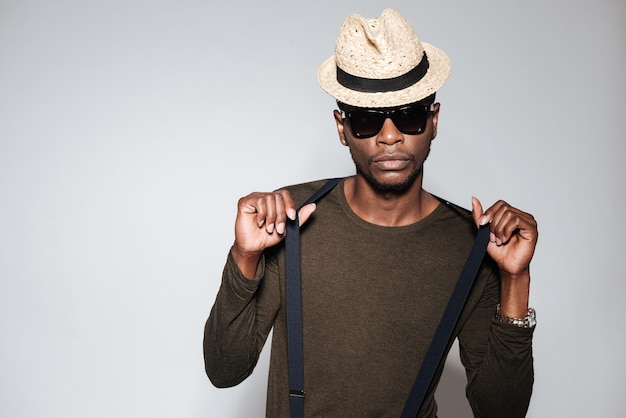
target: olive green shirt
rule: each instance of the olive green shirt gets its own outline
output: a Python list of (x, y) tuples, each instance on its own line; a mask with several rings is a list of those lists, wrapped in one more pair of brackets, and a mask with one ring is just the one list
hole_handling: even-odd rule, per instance
[[(444, 202), (423, 220), (409, 226), (385, 227), (366, 222), (353, 213), (347, 203), (341, 183), (317, 203), (317, 209), (301, 231), (301, 264), (303, 312), (305, 405), (305, 417), (399, 417), (418, 371), (474, 240), (476, 229), (468, 211)], [(252, 373), (269, 332), (273, 328), (266, 415), (270, 417), (289, 417), (284, 271), (284, 245), (279, 245), (265, 252), (253, 280), (245, 279), (229, 255), (224, 271), (221, 286), (205, 328), (204, 347), (206, 372), (216, 387), (235, 386)], [(525, 417), (533, 386), (532, 330), (500, 323), (493, 318), (499, 299), (499, 281), (492, 260), (486, 260), (481, 268), (448, 347), (458, 336), (461, 359), (468, 377), (467, 396), (476, 417)], [(437, 409), (434, 394), (444, 363), (443, 359), (418, 416), (435, 418)], [(320, 181), (287, 187), (297, 204), (304, 201), (324, 183)]]

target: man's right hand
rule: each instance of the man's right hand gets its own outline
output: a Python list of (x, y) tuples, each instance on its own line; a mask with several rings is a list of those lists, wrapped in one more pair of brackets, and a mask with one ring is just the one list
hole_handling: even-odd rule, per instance
[[(274, 192), (255, 192), (240, 199), (238, 203), (238, 212), (235, 225), (235, 242), (232, 249), (232, 253), (234, 260), (246, 278), (254, 279), (258, 262), (264, 250), (277, 244), (284, 239), (287, 219), (295, 220), (296, 207), (288, 191), (284, 190)], [(301, 209), (299, 215), (299, 224), (303, 224), (315, 210), (315, 204), (308, 204)]]

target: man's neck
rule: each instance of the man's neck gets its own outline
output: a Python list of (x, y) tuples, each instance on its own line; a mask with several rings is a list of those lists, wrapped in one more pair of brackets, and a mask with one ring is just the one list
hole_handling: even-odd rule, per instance
[(412, 224), (423, 219), (435, 210), (439, 203), (437, 199), (423, 189), (421, 175), (409, 188), (402, 192), (384, 191), (376, 190), (366, 179), (357, 175), (346, 179), (344, 183), (344, 191), (348, 204), (357, 216), (370, 223), (383, 226), (404, 226)]

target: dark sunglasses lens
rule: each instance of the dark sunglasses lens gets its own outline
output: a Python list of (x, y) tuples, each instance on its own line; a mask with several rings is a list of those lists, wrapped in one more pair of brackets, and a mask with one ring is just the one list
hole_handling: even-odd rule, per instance
[(394, 110), (388, 113), (379, 111), (369, 110), (354, 110), (346, 112), (346, 116), (349, 121), (353, 134), (358, 138), (367, 138), (376, 135), (381, 130), (386, 118), (391, 117), (394, 124), (402, 133), (412, 135), (420, 134), (424, 131), (429, 111), (429, 106), (409, 106)]
[(402, 132), (406, 134), (413, 135), (419, 134), (423, 132), (425, 127), (428, 114), (428, 109), (422, 105), (400, 109), (393, 113), (392, 119), (397, 128)]
[(365, 111), (349, 111), (347, 115), (353, 134), (359, 138), (367, 138), (376, 135), (381, 129), (385, 119), (384, 115), (377, 113), (373, 113)]

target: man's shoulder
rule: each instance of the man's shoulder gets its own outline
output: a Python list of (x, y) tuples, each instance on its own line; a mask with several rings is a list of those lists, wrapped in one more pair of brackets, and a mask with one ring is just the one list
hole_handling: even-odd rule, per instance
[(450, 209), (456, 212), (461, 216), (466, 217), (471, 217), (471, 211), (448, 200), (442, 197), (435, 195), (432, 196), (434, 197)]
[(325, 184), (332, 178), (328, 178), (326, 179), (320, 179), (307, 182), (289, 185), (279, 188), (282, 190), (287, 190), (291, 195), (293, 199), (297, 206), (301, 205), (305, 201), (310, 197)]
[(474, 231), (475, 225), (470, 210), (460, 206), (444, 198), (438, 197), (440, 196), (433, 195), (436, 199), (440, 201), (441, 205), (447, 209), (448, 209), (448, 214), (453, 216), (449, 217), (454, 219), (461, 224), (466, 224), (471, 226), (470, 230)]

